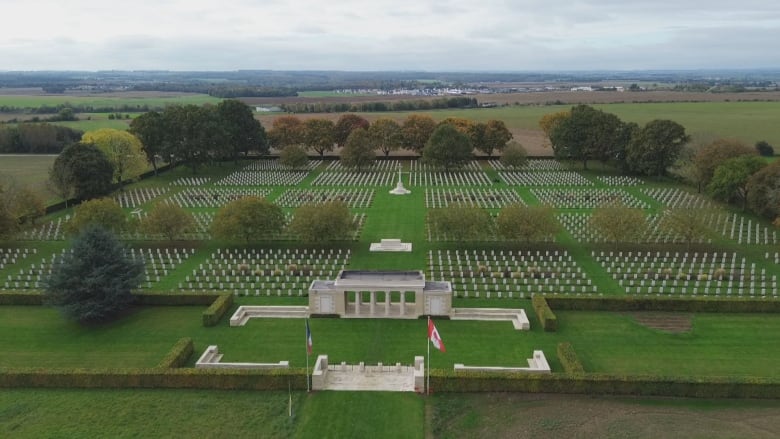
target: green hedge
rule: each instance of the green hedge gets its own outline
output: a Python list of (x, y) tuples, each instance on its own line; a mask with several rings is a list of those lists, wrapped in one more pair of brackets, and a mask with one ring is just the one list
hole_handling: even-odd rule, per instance
[(203, 312), (202, 317), (203, 326), (209, 327), (217, 325), (223, 316), (233, 304), (233, 294), (225, 293), (216, 298), (210, 306)]
[(192, 292), (182, 293), (174, 291), (160, 292), (154, 292), (144, 291), (134, 293), (137, 305), (148, 306), (189, 306), (198, 305), (209, 306), (221, 295), (226, 293), (216, 293), (211, 291), (207, 292)]
[(43, 304), (43, 295), (38, 291), (33, 292), (31, 291), (4, 291), (0, 293), (0, 305), (34, 306), (39, 306)]
[(580, 375), (584, 374), (585, 371), (579, 359), (570, 342), (565, 342), (557, 344), (557, 354), (560, 362), (566, 374)]
[(577, 296), (573, 297), (547, 296), (546, 301), (551, 308), (557, 310), (596, 311), (654, 311), (699, 312), (748, 313), (780, 313), (780, 300), (771, 299), (694, 297), (686, 298), (650, 297), (645, 298), (641, 297)]
[(182, 367), (186, 364), (194, 351), (193, 339), (187, 337), (179, 340), (160, 362), (157, 367), (166, 369)]
[(542, 295), (534, 295), (532, 298), (532, 305), (541, 325), (546, 332), (555, 332), (557, 329), (557, 318)]
[[(431, 387), (433, 392), (497, 392), (564, 393), (604, 395), (665, 396), (708, 398), (780, 398), (780, 380), (759, 378), (626, 376), (599, 374), (587, 374), (580, 376), (561, 374), (543, 374), (446, 371), (434, 369), (431, 373)], [(179, 388), (237, 390), (286, 390), (288, 385), (297, 390), (306, 389), (306, 373), (304, 369), (246, 370), (180, 368), (166, 369), (155, 368), (147, 369), (11, 369), (0, 369), (0, 388)]]
[(266, 370), (210, 369), (181, 368), (165, 369), (154, 368), (134, 369), (28, 369), (0, 369), (0, 388), (182, 388), (236, 390), (288, 390), (288, 385), (297, 390), (306, 389), (306, 373), (304, 369), (278, 369)]
[(579, 376), (563, 374), (545, 374), (503, 373), (489, 372), (432, 370), (430, 378), (432, 392), (514, 392), (537, 393), (557, 393), (603, 395), (662, 396), (708, 398), (770, 398), (775, 399), (780, 397), (780, 380), (756, 378), (710, 377), (699, 378), (694, 377), (627, 376), (599, 374), (587, 374)]
[[(134, 292), (137, 304), (143, 306), (183, 306), (202, 305), (206, 306), (211, 305), (220, 294), (211, 291), (207, 292), (195, 292), (181, 293), (173, 291), (161, 292), (154, 292), (145, 291), (141, 292)], [(4, 305), (29, 306), (38, 306), (42, 305), (44, 296), (40, 291), (16, 290), (8, 290), (0, 292), (0, 306)]]

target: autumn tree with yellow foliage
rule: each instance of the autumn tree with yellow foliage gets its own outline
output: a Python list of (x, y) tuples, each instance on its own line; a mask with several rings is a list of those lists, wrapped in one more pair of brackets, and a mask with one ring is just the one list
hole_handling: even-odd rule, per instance
[(114, 181), (120, 185), (123, 181), (136, 178), (146, 171), (147, 167), (147, 158), (142, 145), (139, 139), (129, 132), (115, 129), (106, 128), (87, 132), (82, 136), (82, 143), (93, 144), (104, 153), (114, 168)]

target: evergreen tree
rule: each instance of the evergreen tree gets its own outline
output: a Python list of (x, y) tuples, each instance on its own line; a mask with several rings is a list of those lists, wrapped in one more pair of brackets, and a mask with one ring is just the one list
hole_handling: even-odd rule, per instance
[(111, 319), (131, 305), (134, 299), (131, 292), (140, 285), (144, 263), (130, 259), (121, 243), (112, 233), (98, 226), (89, 226), (74, 241), (70, 252), (66, 252), (60, 263), (55, 265), (46, 285), (45, 298), (47, 303), (56, 307), (69, 319), (83, 324), (101, 322)]

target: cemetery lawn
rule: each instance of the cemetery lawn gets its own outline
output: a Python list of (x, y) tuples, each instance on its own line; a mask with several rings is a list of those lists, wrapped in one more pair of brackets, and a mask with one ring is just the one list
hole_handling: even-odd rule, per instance
[[(436, 324), (447, 349), (446, 353), (431, 351), (431, 364), (433, 369), (451, 369), (455, 362), (470, 365), (524, 366), (534, 349), (544, 350), (554, 371), (562, 371), (555, 353), (557, 342), (570, 341), (588, 372), (624, 374), (652, 374), (672, 376), (743, 376), (780, 377), (780, 350), (775, 349), (776, 335), (780, 330), (780, 316), (755, 314), (695, 314), (691, 332), (672, 334), (640, 325), (629, 315), (605, 312), (559, 312), (559, 332), (546, 334), (537, 326), (529, 301), (515, 300), (512, 305), (526, 309), (533, 328), (530, 332), (514, 330), (509, 322), (486, 322), (437, 320)], [(0, 367), (154, 367), (180, 337), (193, 337), (196, 352), (190, 360), (192, 366), (207, 345), (218, 344), (226, 362), (275, 362), (288, 359), (292, 367), (305, 367), (304, 322), (300, 319), (251, 319), (244, 327), (229, 327), (227, 317), (216, 328), (201, 327), (201, 307), (162, 307), (140, 308), (118, 321), (101, 327), (85, 328), (67, 322), (52, 309), (40, 307), (10, 307), (0, 307), (0, 347), (5, 353), (0, 360)], [(358, 363), (411, 364), (415, 355), (426, 355), (426, 320), (340, 319), (311, 319), (310, 323), (314, 342), (314, 355), (310, 359), (310, 367), (318, 354), (328, 354), (331, 363)]]

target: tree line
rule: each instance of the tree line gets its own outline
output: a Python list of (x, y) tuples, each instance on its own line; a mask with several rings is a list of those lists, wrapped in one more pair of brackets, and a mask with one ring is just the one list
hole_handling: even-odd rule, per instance
[(338, 103), (319, 102), (313, 103), (285, 103), (280, 105), (280, 108), (287, 112), (296, 113), (333, 113), (356, 112), (379, 112), (402, 111), (424, 111), (438, 109), (471, 108), (475, 108), (479, 106), (477, 99), (472, 97), (451, 97), (429, 100), (378, 101), (372, 102)]
[(46, 104), (35, 107), (25, 107), (5, 105), (0, 105), (0, 113), (23, 114), (57, 114), (67, 109), (75, 113), (113, 113), (120, 112), (124, 113), (131, 112), (145, 112), (154, 109), (161, 109), (165, 107), (161, 106), (151, 106), (144, 104), (131, 105), (127, 104), (104, 106), (99, 106), (76, 104), (65, 102), (61, 104), (51, 105)]
[(174, 166), (182, 164), (190, 167), (195, 171), (198, 166), (227, 159), (237, 159), (242, 155), (246, 156), (250, 152), (263, 155), (268, 153), (268, 145), (265, 129), (254, 117), (252, 109), (242, 102), (235, 100), (225, 100), (216, 105), (178, 105), (166, 107), (162, 112), (150, 111), (132, 120), (129, 131), (140, 139), (149, 162), (156, 168), (156, 159), (160, 158)]
[(63, 126), (46, 123), (25, 123), (14, 126), (0, 126), (0, 153), (33, 154), (59, 154), (65, 146), (80, 140), (82, 136), (82, 131), (76, 130)]
[(501, 120), (489, 120), (485, 122), (476, 122), (462, 118), (448, 118), (438, 122), (428, 115), (412, 114), (400, 123), (388, 118), (379, 118), (372, 123), (358, 115), (349, 113), (341, 116), (335, 123), (331, 120), (322, 118), (301, 119), (295, 116), (283, 116), (276, 118), (268, 132), (269, 146), (280, 151), (281, 164), (294, 168), (301, 168), (307, 161), (307, 150), (322, 156), (340, 146), (340, 158), (343, 166), (360, 170), (368, 168), (375, 160), (378, 153), (386, 157), (395, 151), (404, 150), (420, 155), (425, 162), (435, 167), (447, 169), (463, 166), (473, 158), (474, 149), (491, 157), (496, 152), (502, 152), (508, 159), (507, 166), (521, 166), (526, 158), (526, 151), (519, 143), (512, 141), (512, 134)]
[(672, 176), (695, 186), (699, 192), (705, 191), (716, 199), (737, 204), (758, 214), (772, 219), (780, 216), (780, 162), (769, 163), (761, 157), (774, 155), (774, 148), (765, 141), (759, 141), (752, 147), (739, 140), (718, 138), (693, 141), (680, 124), (670, 120), (653, 120), (643, 126), (630, 122), (625, 122), (615, 115), (584, 105), (577, 105), (569, 110), (546, 115), (540, 119), (539, 125), (548, 137), (556, 158), (581, 162), (586, 170), (589, 161), (596, 160), (614, 165), (625, 173), (659, 177)]

